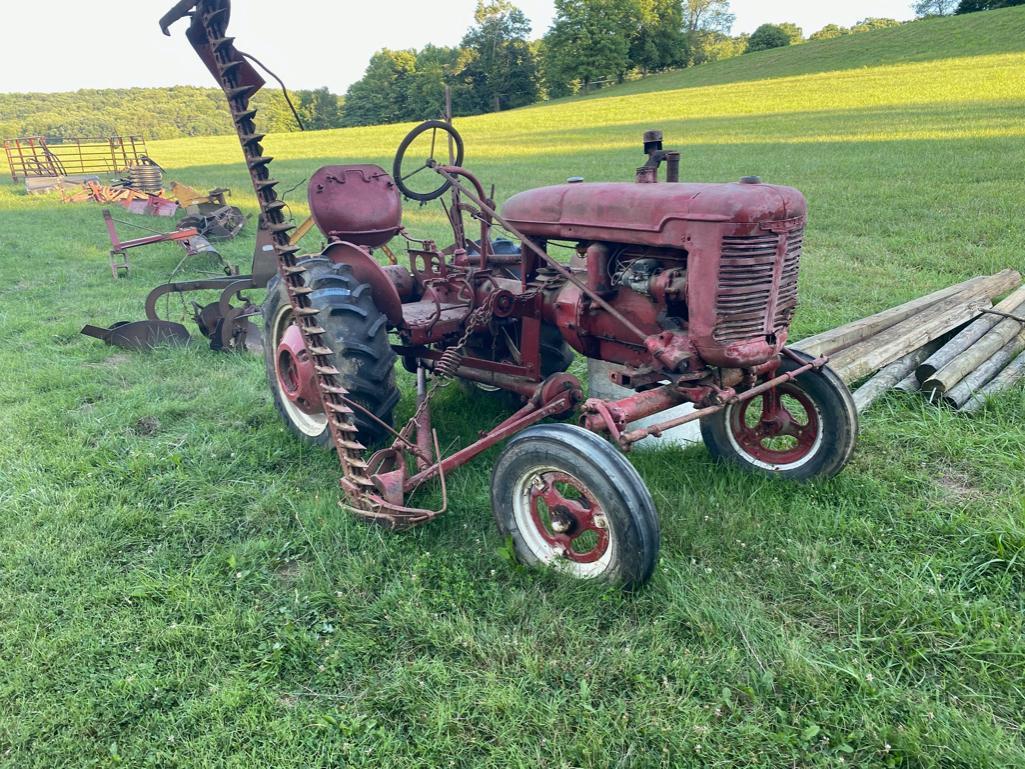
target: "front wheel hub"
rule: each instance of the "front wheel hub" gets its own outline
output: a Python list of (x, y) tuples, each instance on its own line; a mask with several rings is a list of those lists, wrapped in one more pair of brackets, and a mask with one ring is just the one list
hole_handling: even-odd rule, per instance
[(293, 323), (284, 334), (277, 349), (276, 358), (276, 369), (282, 395), (304, 413), (310, 415), (320, 414), (324, 411), (317, 381), (317, 375), (313, 360), (306, 347), (301, 330)]
[(806, 392), (792, 384), (787, 384), (765, 394), (759, 399), (753, 399), (731, 409), (729, 418), (732, 442), (752, 461), (766, 468), (777, 469), (798, 466), (810, 460), (821, 447), (823, 439), (822, 418), (819, 409)]

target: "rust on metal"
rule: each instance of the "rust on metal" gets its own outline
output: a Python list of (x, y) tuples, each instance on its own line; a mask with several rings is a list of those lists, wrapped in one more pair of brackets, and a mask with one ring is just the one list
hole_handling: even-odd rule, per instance
[[(222, 301), (200, 313), (207, 327), (218, 317), (222, 338), (234, 338), (254, 311), (242, 293), (278, 275), (287, 295), (293, 325), (275, 343), (273, 384), (297, 412), (323, 419), (340, 464), (344, 504), (362, 518), (399, 530), (434, 520), (448, 508), (447, 475), (493, 446), (548, 418), (566, 419), (583, 403), (583, 424), (594, 432), (607, 432), (626, 451), (639, 440), (730, 409), (746, 421), (733, 432), (756, 461), (784, 464), (799, 453), (803, 459), (826, 427), (794, 418), (781, 398), (786, 394), (803, 406), (795, 380), (826, 365), (827, 359), (804, 360), (786, 348), (795, 309), (807, 204), (799, 191), (748, 177), (735, 184), (681, 183), (679, 153), (665, 148), (661, 131), (644, 135), (646, 161), (630, 183), (586, 183), (581, 180), (517, 194), (499, 208), (483, 182), (463, 165), (464, 145), (447, 108), (445, 120), (430, 120), (415, 128), (401, 144), (390, 175), (376, 164), (334, 165), (317, 170), (308, 186), (311, 221), (329, 242), (318, 258), (342, 267), (371, 298), (396, 352), (418, 381), (414, 416), (399, 430), (348, 392), (349, 379), (314, 297), (293, 224), (285, 218), (251, 102), (265, 81), (228, 34), (229, 0), (182, 0), (160, 20), (165, 34), (175, 22), (189, 16), (188, 39), (225, 94), (261, 211), (252, 274), (218, 283)], [(441, 385), (454, 377), (523, 397), (524, 406), (469, 445), (443, 457), (431, 417), (431, 404)], [(599, 500), (587, 506), (566, 498), (556, 487), (570, 482), (557, 474), (541, 478), (531, 503), (555, 511), (549, 544), (568, 551), (570, 528), (594, 534), (596, 545), (573, 556), (583, 564), (605, 557), (608, 544)], [(585, 400), (580, 381), (565, 372), (570, 347), (580, 354), (621, 366), (620, 381), (639, 391), (621, 401)], [(412, 237), (402, 224), (402, 196), (425, 204), (449, 192), (450, 200), (442, 203), (453, 233), (450, 247)], [(393, 436), (391, 445), (367, 458), (356, 416)], [(410, 507), (409, 497), (431, 480), (441, 483), (440, 509)], [(628, 428), (639, 417), (653, 417), (684, 404), (696, 405), (695, 413), (638, 430)], [(152, 321), (159, 297), (214, 287), (200, 280), (157, 288), (146, 306)], [(407, 242), (408, 264), (400, 264), (388, 244), (399, 235)], [(781, 452), (766, 447), (766, 437), (791, 437), (797, 446)], [(757, 398), (763, 399), (760, 420), (746, 419)], [(422, 136), (430, 147), (426, 161), (413, 148)], [(557, 246), (569, 247), (570, 263), (556, 257)], [(493, 233), (501, 228), (518, 242), (496, 240)], [(411, 186), (431, 178), (427, 191)], [(377, 248), (388, 258), (386, 267), (377, 259)]]

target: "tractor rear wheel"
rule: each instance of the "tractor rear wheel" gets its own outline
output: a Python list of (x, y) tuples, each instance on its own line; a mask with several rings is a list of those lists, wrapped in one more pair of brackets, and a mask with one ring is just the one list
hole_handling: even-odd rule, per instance
[(650, 580), (657, 563), (660, 541), (658, 513), (645, 483), (624, 455), (596, 434), (571, 425), (551, 424), (532, 427), (512, 439), (496, 463), (492, 479), (492, 505), (499, 531), (512, 540), (518, 559), (528, 566), (548, 566), (577, 578), (603, 580), (634, 588)]
[[(705, 444), (715, 459), (732, 463), (753, 472), (801, 481), (830, 478), (842, 471), (849, 461), (855, 449), (859, 430), (857, 410), (847, 385), (830, 369), (825, 367), (820, 371), (812, 370), (762, 396), (743, 403), (731, 405), (714, 416), (701, 420), (701, 431)], [(797, 370), (802, 364), (785, 357), (777, 372), (783, 374)]]
[[(309, 296), (312, 306), (320, 310), (317, 323), (327, 331), (326, 338), (335, 355), (335, 366), (341, 373), (340, 379), (350, 398), (388, 425), (393, 423), (393, 410), (400, 398), (395, 378), (395, 355), (389, 343), (386, 318), (373, 301), (371, 286), (358, 282), (348, 265), (337, 265), (322, 256), (303, 260), (306, 285), (314, 290)], [(285, 287), (278, 276), (268, 285), (268, 294), (263, 310), (265, 329), (265, 367), (275, 406), (289, 429), (302, 440), (312, 445), (329, 448), (331, 440), (327, 419), (321, 403), (312, 360), (305, 348), (301, 334), (293, 321), (293, 313)], [(359, 430), (359, 441), (369, 446), (384, 437), (384, 429), (357, 408), (355, 420)]]

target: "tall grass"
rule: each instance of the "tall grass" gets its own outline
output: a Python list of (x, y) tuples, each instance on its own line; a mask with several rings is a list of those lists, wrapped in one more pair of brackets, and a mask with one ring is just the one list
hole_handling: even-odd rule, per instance
[[(854, 465), (836, 481), (800, 487), (749, 477), (715, 466), (701, 449), (655, 451), (634, 456), (661, 509), (664, 557), (654, 584), (635, 597), (520, 569), (511, 562), (488, 514), (490, 455), (450, 477), (451, 513), (429, 528), (398, 537), (357, 523), (337, 508), (337, 467), (329, 455), (305, 450), (285, 434), (272, 411), (260, 361), (191, 349), (130, 356), (77, 335), (84, 322), (140, 318), (145, 291), (166, 277), (181, 255), (172, 245), (137, 253), (129, 280), (111, 281), (99, 208), (25, 196), (11, 184), (0, 184), (0, 431), (0, 766), (551, 767), (809, 766), (1012, 767), (1023, 764), (1022, 725), (1025, 392), (1012, 393), (970, 420), (893, 396), (868, 414)], [(1022, 216), (1025, 8), (794, 48), (776, 71), (764, 55), (666, 76), (663, 91), (638, 93), (638, 83), (591, 98), (463, 121), (469, 165), (498, 187), (498, 197), (572, 175), (625, 180), (639, 163), (641, 131), (660, 126), (683, 152), (687, 179), (728, 181), (750, 173), (803, 189), (812, 208), (797, 333), (812, 333), (977, 273), (1024, 267), (1025, 227)], [(282, 190), (301, 182), (321, 164), (361, 160), (388, 164), (404, 126), (269, 137)], [(177, 178), (195, 186), (230, 185), (248, 213), (256, 211), (233, 137), (158, 143), (150, 151)], [(448, 388), (434, 413), (449, 445), (464, 443), (502, 417), (497, 405)], [(442, 236), (439, 212), (410, 207), (406, 223), (414, 232)], [(911, 51), (917, 39), (932, 53), (870, 66), (884, 46)], [(228, 258), (244, 264), (253, 246), (249, 235), (224, 249)], [(300, 186), (289, 198), (297, 218), (307, 213)]]

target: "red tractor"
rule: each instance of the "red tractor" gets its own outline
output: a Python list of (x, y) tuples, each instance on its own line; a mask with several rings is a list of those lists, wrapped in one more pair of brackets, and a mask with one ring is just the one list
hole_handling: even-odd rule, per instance
[[(264, 307), (266, 369), (276, 405), (286, 423), (303, 440), (338, 451), (346, 506), (362, 517), (400, 529), (427, 522), (441, 513), (408, 506), (407, 498), (428, 481), (438, 482), (447, 507), (446, 475), (489, 448), (509, 440), (492, 473), (492, 504), (498, 525), (528, 565), (550, 565), (579, 577), (642, 584), (656, 567), (660, 536), (657, 512), (646, 486), (624, 455), (637, 441), (698, 419), (711, 454), (757, 472), (801, 480), (830, 477), (847, 465), (855, 446), (859, 422), (849, 391), (822, 359), (812, 359), (785, 346), (798, 298), (798, 277), (807, 202), (797, 190), (746, 178), (731, 184), (680, 183), (678, 153), (664, 151), (659, 132), (645, 135), (646, 162), (631, 183), (586, 183), (579, 179), (513, 196), (499, 210), (477, 178), (463, 166), (463, 140), (447, 121), (431, 121), (416, 128), (401, 145), (391, 174), (374, 165), (328, 166), (311, 177), (308, 194), (312, 215), (329, 244), (322, 253), (305, 257), (291, 241), (250, 100), (264, 82), (227, 34), (229, 0), (184, 0), (161, 21), (164, 28), (191, 12), (190, 41), (226, 93), (263, 215), (253, 275), (273, 275)], [(438, 384), (452, 378), (513, 394), (520, 408), (475, 443), (443, 458), (430, 422), (430, 399)], [(402, 226), (402, 196), (424, 203), (445, 197), (453, 235), (450, 246), (413, 238)], [(634, 392), (621, 400), (587, 399), (580, 381), (566, 372), (576, 354), (615, 365), (615, 383)], [(417, 377), (417, 413), (401, 430), (392, 422), (399, 395), (396, 360)], [(696, 411), (643, 429), (631, 424), (692, 403)], [(407, 242), (408, 263), (377, 259), (397, 237)]]

